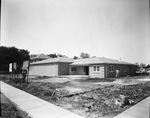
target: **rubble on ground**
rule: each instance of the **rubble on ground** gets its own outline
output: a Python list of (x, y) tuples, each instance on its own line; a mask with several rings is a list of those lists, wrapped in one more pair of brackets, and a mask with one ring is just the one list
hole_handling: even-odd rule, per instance
[(130, 99), (131, 98), (124, 96), (126, 95), (119, 95), (119, 97), (114, 100), (116, 105), (122, 107), (126, 106), (127, 105), (133, 105), (135, 103), (134, 100)]
[(98, 88), (94, 90), (84, 92), (75, 94), (70, 94), (66, 91), (60, 89), (59, 87), (62, 86), (66, 86), (67, 83), (63, 84), (65, 85), (60, 84), (44, 83), (36, 82), (27, 84), (25, 83), (15, 83), (11, 81), (7, 80), (8, 81), (5, 80), (7, 83), (25, 91), (39, 97), (43, 99), (59, 106), (86, 117), (87, 118), (95, 118), (104, 117), (106, 116), (111, 117), (118, 114), (119, 113), (130, 107), (146, 97), (150, 95), (150, 82), (141, 83), (133, 85), (124, 85), (120, 86), (116, 85), (110, 85), (108, 86), (102, 85)]

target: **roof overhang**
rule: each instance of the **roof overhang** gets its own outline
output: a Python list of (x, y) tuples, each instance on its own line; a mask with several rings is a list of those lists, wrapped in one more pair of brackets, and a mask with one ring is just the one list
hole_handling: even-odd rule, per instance
[(96, 65), (102, 65), (107, 64), (112, 65), (110, 64), (115, 65), (128, 65), (135, 66), (137, 65), (130, 63), (132, 64), (128, 63), (90, 63), (86, 64), (70, 64), (70, 66), (83, 66)]
[(89, 64), (70, 64), (70, 66), (89, 66)]

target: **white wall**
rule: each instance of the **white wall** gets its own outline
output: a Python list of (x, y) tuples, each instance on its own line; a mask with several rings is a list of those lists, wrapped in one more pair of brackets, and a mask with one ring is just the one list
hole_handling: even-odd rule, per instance
[(29, 75), (33, 75), (46, 76), (58, 76), (58, 64), (42, 64), (38, 65), (31, 65), (29, 71)]
[(94, 71), (94, 66), (96, 65), (90, 65), (89, 68), (89, 73), (90, 77), (94, 78), (98, 78), (96, 77), (100, 78), (104, 78), (105, 77), (104, 74), (105, 76), (104, 69), (104, 65), (97, 65), (95, 66), (100, 66), (100, 71), (96, 71), (98, 72)]

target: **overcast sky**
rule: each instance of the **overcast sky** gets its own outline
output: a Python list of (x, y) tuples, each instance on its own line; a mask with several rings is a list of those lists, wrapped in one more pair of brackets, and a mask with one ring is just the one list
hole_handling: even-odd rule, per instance
[(14, 46), (18, 48), (24, 49), (28, 49), (31, 55), (32, 54), (47, 53), (45, 54), (58, 53), (63, 54), (70, 57), (79, 56), (81, 52), (88, 52), (91, 56), (106, 57), (114, 59), (118, 59), (121, 58), (122, 60), (134, 63), (137, 62), (150, 63), (150, 46), (149, 23), (149, 0), (2, 0), (2, 17), (1, 21), (2, 25), (1, 30), (1, 45), (6, 46)]

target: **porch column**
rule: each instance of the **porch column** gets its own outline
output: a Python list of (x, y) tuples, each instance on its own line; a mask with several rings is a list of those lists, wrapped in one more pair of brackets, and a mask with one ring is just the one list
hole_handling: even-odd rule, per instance
[(69, 75), (71, 75), (71, 64), (69, 67)]

